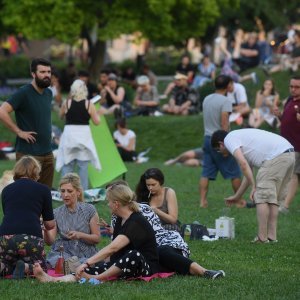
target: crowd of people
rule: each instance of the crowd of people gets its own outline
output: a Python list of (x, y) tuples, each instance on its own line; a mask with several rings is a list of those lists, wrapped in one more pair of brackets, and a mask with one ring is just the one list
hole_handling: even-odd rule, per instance
[[(87, 166), (90, 161), (99, 169), (102, 169), (88, 125), (90, 118), (96, 126), (100, 123), (100, 115), (113, 113), (116, 117), (116, 130), (113, 135), (121, 157), (126, 161), (136, 161), (136, 134), (127, 128), (126, 117), (137, 115), (154, 116), (164, 113), (179, 115), (189, 115), (197, 105), (197, 89), (207, 82), (212, 82), (215, 88), (214, 92), (205, 97), (203, 104), (204, 139), (202, 147), (181, 154), (164, 164), (185, 163), (191, 166), (203, 166), (199, 184), (200, 206), (203, 210), (209, 206), (207, 198), (209, 182), (215, 180), (219, 171), (225, 179), (231, 179), (233, 195), (225, 198), (226, 205), (248, 206), (243, 196), (249, 186), (252, 207), (256, 207), (258, 228), (254, 243), (276, 243), (278, 211), (287, 212), (299, 185), (300, 167), (300, 109), (300, 76), (292, 76), (289, 83), (290, 95), (280, 110), (280, 98), (272, 80), (268, 78), (256, 95), (255, 108), (251, 109), (240, 77), (236, 77), (224, 73), (217, 76), (215, 64), (205, 55), (196, 72), (191, 66), (188, 57), (184, 56), (171, 83), (167, 87), (163, 95), (170, 98), (161, 108), (156, 85), (157, 81), (149, 66), (144, 65), (142, 74), (136, 78), (129, 69), (125, 76), (127, 81), (136, 91), (133, 104), (126, 97), (126, 92), (117, 74), (102, 70), (98, 87), (89, 84), (88, 74), (82, 70), (71, 84), (69, 97), (63, 102), (59, 96), (59, 81), (53, 78), (51, 63), (44, 59), (33, 59), (31, 66), (32, 82), (22, 87), (0, 106), (0, 119), (6, 127), (16, 135), (16, 163), (14, 169), (14, 182), (3, 189), (1, 196), (4, 216), (0, 228), (0, 272), (2, 276), (10, 275), (17, 280), (33, 274), (40, 282), (71, 282), (95, 280), (99, 283), (114, 278), (126, 279), (152, 275), (161, 272), (175, 272), (182, 275), (196, 275), (214, 279), (226, 276), (223, 270), (208, 270), (189, 258), (190, 250), (180, 234), (180, 224), (176, 191), (164, 185), (164, 175), (160, 169), (150, 168), (142, 174), (134, 192), (125, 181), (112, 182), (106, 188), (106, 196), (112, 216), (111, 225), (112, 241), (99, 251), (96, 247), (100, 240), (99, 216), (94, 206), (83, 202), (83, 190), (88, 188), (87, 175)], [(246, 42), (238, 32), (231, 54), (224, 50), (224, 32), (217, 42), (222, 53), (239, 67), (239, 72), (258, 66), (260, 50), (254, 34), (249, 34)], [(57, 170), (62, 172), (59, 186), (64, 204), (53, 211), (51, 193), (55, 164), (52, 152), (51, 109), (56, 105), (66, 122), (59, 145), (56, 166)], [(47, 274), (47, 269), (53, 268), (61, 255), (75, 266), (66, 276), (54, 277)], [(230, 122), (249, 117), (249, 124), (244, 128), (230, 131)], [(280, 135), (257, 128), (265, 121), (274, 128), (280, 127)], [(90, 99), (97, 94), (101, 95), (101, 106), (98, 110)], [(51, 249), (46, 256), (44, 243), (51, 245)], [(77, 163), (79, 176), (73, 172)], [(253, 168), (258, 168), (256, 177)], [(15, 121), (11, 116), (15, 112)]]

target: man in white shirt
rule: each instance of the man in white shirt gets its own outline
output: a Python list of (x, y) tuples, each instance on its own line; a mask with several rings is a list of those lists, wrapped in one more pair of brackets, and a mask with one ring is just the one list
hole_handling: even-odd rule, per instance
[[(229, 197), (225, 198), (227, 205), (231, 205), (237, 202), (243, 195), (248, 187), (251, 186), (250, 199), (256, 202), (258, 226), (258, 234), (253, 242), (262, 243), (274, 242), (277, 241), (277, 227), (278, 207), (280, 202), (284, 201), (287, 191), (287, 187), (292, 175), (295, 162), (294, 149), (292, 145), (284, 138), (276, 134), (262, 130), (256, 129), (242, 129), (229, 132), (223, 130), (219, 130), (213, 133), (210, 146), (223, 154), (223, 156), (233, 155), (238, 163), (244, 175), (241, 185), (234, 195)], [(255, 166), (258, 170), (255, 181), (252, 169)]]
[(229, 121), (232, 122), (236, 121), (240, 117), (247, 117), (250, 112), (251, 109), (248, 103), (247, 95), (245, 87), (242, 84), (232, 81), (228, 87), (228, 92), (226, 96), (229, 98), (232, 103), (233, 108), (233, 112), (230, 116)]

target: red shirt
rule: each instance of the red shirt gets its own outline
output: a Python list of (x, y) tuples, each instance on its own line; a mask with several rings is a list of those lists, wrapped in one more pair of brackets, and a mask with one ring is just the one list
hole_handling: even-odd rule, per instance
[(289, 141), (294, 147), (296, 152), (300, 152), (300, 122), (297, 120), (296, 115), (297, 111), (295, 107), (297, 104), (298, 108), (298, 112), (300, 113), (300, 99), (294, 100), (290, 98), (289, 97), (288, 101), (285, 106), (284, 109), (283, 113), (281, 117), (281, 135)]

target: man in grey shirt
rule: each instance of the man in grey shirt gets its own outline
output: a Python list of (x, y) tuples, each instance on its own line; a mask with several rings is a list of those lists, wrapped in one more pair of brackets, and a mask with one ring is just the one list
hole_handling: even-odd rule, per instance
[(147, 116), (149, 115), (153, 115), (156, 110), (158, 109), (159, 103), (159, 97), (158, 92), (156, 86), (150, 85), (150, 81), (148, 77), (144, 75), (143, 75), (137, 78), (138, 87), (134, 101), (134, 103), (137, 108), (137, 114), (139, 115), (143, 115)]
[(225, 158), (219, 153), (211, 147), (211, 137), (214, 132), (221, 129), (229, 131), (229, 115), (232, 111), (232, 102), (225, 96), (228, 91), (228, 88), (233, 79), (225, 75), (220, 75), (215, 80), (215, 86), (216, 90), (215, 93), (209, 95), (204, 99), (203, 106), (203, 113), (204, 129), (205, 133), (203, 149), (204, 152), (202, 172), (199, 184), (200, 196), (200, 206), (204, 208), (208, 207), (207, 195), (209, 184), (209, 180), (215, 180), (217, 176), (219, 170), (225, 179), (231, 179), (234, 192), (238, 189), (241, 183), (241, 172), (239, 167), (232, 155)]

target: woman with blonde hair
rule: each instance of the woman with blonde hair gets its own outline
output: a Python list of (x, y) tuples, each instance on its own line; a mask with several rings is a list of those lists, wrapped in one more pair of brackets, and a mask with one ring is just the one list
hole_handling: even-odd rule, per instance
[(141, 276), (149, 276), (159, 271), (158, 256), (154, 231), (148, 222), (139, 211), (138, 205), (135, 200), (135, 194), (128, 186), (117, 183), (109, 186), (106, 194), (110, 211), (117, 216), (112, 241), (109, 245), (105, 247), (93, 256), (89, 258), (81, 265), (76, 269), (76, 277), (72, 275), (57, 278), (51, 277), (44, 273), (38, 264), (35, 264), (34, 273), (38, 280), (43, 282), (56, 281), (75, 281), (81, 278), (93, 278), (101, 281), (105, 281), (112, 277), (123, 278), (133, 278)]
[(77, 164), (82, 186), (84, 190), (88, 189), (88, 164), (90, 161), (96, 169), (101, 170), (101, 165), (96, 150), (89, 125), (90, 118), (95, 125), (101, 124), (100, 123), (99, 111), (98, 113), (93, 103), (87, 100), (88, 92), (86, 85), (82, 80), (77, 79), (72, 83), (70, 94), (71, 98), (66, 100), (62, 105), (60, 113), (61, 117), (65, 116), (66, 122), (63, 133), (60, 140), (57, 156), (56, 166), (56, 170), (61, 172), (63, 176), (68, 173), (73, 172), (76, 164)]
[(14, 279), (22, 279), (25, 274), (32, 274), (32, 267), (35, 262), (39, 262), (44, 270), (47, 270), (45, 257), (44, 244), (41, 225), (40, 216), (42, 216), (42, 222), (44, 227), (44, 231), (47, 232), (55, 226), (52, 207), (52, 201), (50, 189), (46, 186), (37, 182), (41, 169), (40, 163), (33, 156), (23, 156), (16, 164), (14, 168), (14, 182), (4, 188), (1, 195), (2, 199), (2, 204), (4, 217), (0, 226), (0, 272), (2, 276), (12, 274)]
[(60, 247), (63, 246), (63, 256), (66, 261), (79, 262), (77, 266), (98, 251), (96, 247), (100, 240), (100, 229), (98, 225), (99, 217), (95, 207), (91, 204), (83, 202), (83, 191), (81, 185), (79, 176), (74, 173), (68, 173), (60, 180), (60, 190), (64, 204), (54, 210), (54, 216), (56, 223), (56, 227), (43, 235), (47, 244), (52, 245), (52, 247), (47, 257), (48, 263), (53, 267), (55, 266), (56, 262), (60, 255)]

